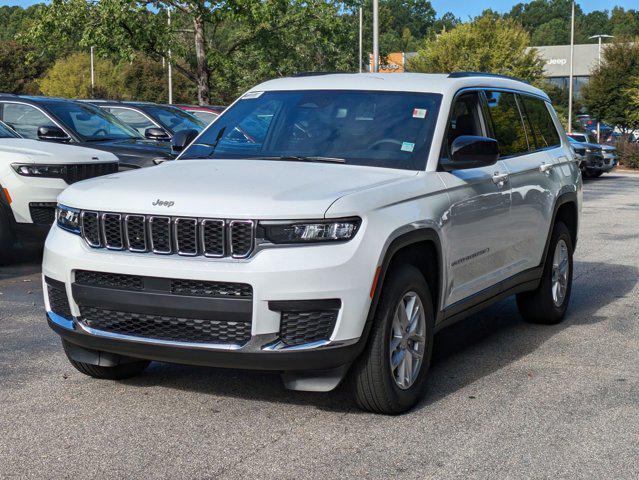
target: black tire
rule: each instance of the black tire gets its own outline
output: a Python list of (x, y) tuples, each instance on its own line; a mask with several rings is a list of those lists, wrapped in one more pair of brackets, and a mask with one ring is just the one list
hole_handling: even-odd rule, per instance
[(124, 363), (111, 367), (99, 366), (77, 361), (71, 358), (65, 347), (65, 352), (70, 363), (75, 368), (80, 372), (88, 376), (99, 379), (120, 380), (130, 378), (138, 375), (146, 369), (150, 363), (150, 361), (142, 360), (128, 363)]
[(604, 172), (600, 170), (595, 172), (594, 173), (593, 177), (596, 178), (601, 177)]
[[(573, 267), (573, 244), (569, 230), (563, 222), (559, 221), (554, 226), (541, 280), (537, 290), (517, 294), (517, 303), (518, 309), (525, 321), (538, 324), (556, 324), (562, 321), (569, 303), (572, 285)], [(559, 306), (553, 299), (552, 287), (553, 283), (553, 260), (557, 245), (562, 239), (567, 247), (568, 261), (568, 273), (563, 300)]]
[(8, 216), (12, 213), (7, 212), (7, 207), (0, 202), (0, 265), (10, 262), (14, 253), (15, 237), (13, 232), (11, 218)]
[[(432, 300), (426, 281), (420, 271), (413, 266), (405, 264), (393, 268), (388, 274), (382, 289), (367, 347), (355, 364), (351, 372), (356, 402), (359, 407), (370, 412), (395, 415), (406, 411), (415, 405), (422, 396), (431, 360), (433, 344), (434, 318)], [(394, 314), (399, 303), (407, 292), (415, 292), (421, 301), (425, 314), (425, 343), (421, 366), (415, 380), (409, 388), (401, 389), (394, 379), (390, 363), (390, 339)]]

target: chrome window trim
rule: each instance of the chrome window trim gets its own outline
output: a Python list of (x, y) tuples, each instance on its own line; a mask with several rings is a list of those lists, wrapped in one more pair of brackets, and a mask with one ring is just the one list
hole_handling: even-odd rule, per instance
[[(221, 258), (225, 256), (227, 251), (226, 244), (227, 236), (226, 225), (226, 221), (222, 219), (213, 219), (208, 218), (200, 220), (200, 235), (201, 249), (204, 256), (210, 258)], [(216, 223), (221, 224), (222, 232), (222, 250), (221, 254), (215, 254), (207, 253), (206, 245), (205, 240), (205, 226), (209, 223)]]
[[(252, 220), (233, 220), (229, 222), (228, 229), (228, 240), (230, 252), (232, 258), (243, 259), (248, 258), (253, 252), (255, 245), (255, 222)], [(243, 255), (235, 255), (233, 247), (233, 226), (238, 224), (242, 224), (251, 226), (251, 234), (250, 247), (247, 253)]]
[[(122, 215), (119, 213), (111, 213), (107, 212), (101, 214), (101, 228), (105, 247), (109, 250), (120, 251), (125, 250), (125, 245), (123, 233), (122, 222)], [(119, 230), (122, 247), (114, 247), (109, 245), (106, 234), (106, 224), (105, 226), (107, 216), (114, 216), (118, 218), (119, 222)]]
[[(169, 255), (173, 253), (172, 237), (171, 230), (171, 217), (165, 216), (149, 216), (148, 222), (149, 226), (149, 230), (151, 247), (151, 251), (156, 254)], [(156, 249), (153, 240), (153, 233), (152, 229), (153, 221), (157, 219), (166, 219), (168, 222), (168, 240), (169, 246), (168, 250), (162, 250)]]
[[(88, 246), (92, 248), (103, 248), (101, 229), (100, 214), (95, 211), (88, 211), (82, 210), (80, 214), (81, 221), (80, 223), (81, 231), (81, 235), (83, 239)], [(84, 223), (84, 219), (87, 214), (94, 215), (97, 223), (97, 227), (99, 240), (97, 244), (94, 244), (89, 241), (87, 236), (85, 232)]]
[[(198, 237), (199, 239), (198, 230), (199, 223), (196, 218), (184, 217), (179, 217), (174, 219), (173, 226), (173, 234), (175, 239), (177, 254), (183, 256), (193, 256), (193, 257), (198, 255), (198, 243), (199, 245)], [(194, 226), (195, 230), (195, 252), (185, 252), (180, 249), (178, 231), (178, 227), (181, 222), (192, 222)]]
[[(132, 252), (139, 253), (146, 253), (148, 250), (147, 231), (147, 227), (146, 216), (139, 214), (125, 214), (124, 221), (124, 233), (126, 244), (127, 249)], [(144, 237), (144, 249), (135, 248), (131, 247), (130, 241), (129, 230), (129, 218), (142, 218), (142, 226)]]

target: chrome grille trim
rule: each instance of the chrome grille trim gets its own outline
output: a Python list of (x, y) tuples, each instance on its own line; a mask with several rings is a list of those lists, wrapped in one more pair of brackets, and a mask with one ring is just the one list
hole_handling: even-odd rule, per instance
[[(124, 218), (124, 225), (125, 223), (124, 232), (125, 234), (126, 246), (130, 252), (143, 253), (147, 252), (148, 248), (147, 237), (147, 231), (146, 218), (144, 215), (126, 214)], [(130, 235), (130, 221), (133, 219), (142, 219), (142, 230), (144, 234), (143, 243), (144, 241), (144, 248), (136, 248), (131, 246)]]
[[(228, 233), (230, 249), (231, 256), (234, 258), (247, 258), (252, 252), (254, 247), (255, 233), (255, 223), (251, 220), (232, 220), (229, 224)], [(235, 252), (233, 235), (234, 229), (236, 225), (248, 225), (250, 228), (250, 244), (248, 249), (245, 253), (237, 254)]]
[[(148, 220), (149, 230), (149, 236), (151, 240), (151, 249), (153, 253), (158, 254), (162, 254), (167, 255), (172, 253), (172, 245), (171, 222), (171, 218), (163, 216), (150, 216)], [(168, 239), (168, 249), (164, 250), (160, 249), (156, 247), (154, 241), (153, 228), (153, 221), (157, 222), (159, 220), (167, 220), (167, 228), (165, 234)]]
[[(125, 213), (103, 212), (85, 210), (81, 211), (81, 235), (88, 246), (94, 248), (105, 248), (118, 251), (127, 250), (134, 253), (151, 253), (165, 255), (176, 254), (182, 256), (202, 256), (212, 258), (225, 258), (247, 259), (256, 251), (256, 222), (252, 220), (233, 220), (213, 218), (179, 217)], [(91, 220), (96, 226), (98, 231), (91, 225)], [(145, 233), (142, 239), (140, 228)]]
[[(179, 217), (174, 220), (173, 225), (173, 233), (175, 240), (175, 247), (177, 251), (178, 255), (187, 256), (198, 256), (198, 237), (198, 223), (197, 219), (193, 218), (189, 218)], [(193, 237), (194, 247), (193, 251), (183, 250), (184, 245), (181, 245), (179, 239), (181, 235), (179, 230), (181, 225), (186, 223), (190, 223), (192, 226), (192, 233)]]
[[(81, 234), (87, 245), (93, 248), (98, 248), (102, 247), (102, 241), (101, 237), (99, 215), (97, 212), (89, 211), (82, 211), (80, 216), (81, 220)], [(92, 242), (85, 228), (85, 217), (92, 217), (96, 223), (97, 242)]]
[[(124, 250), (124, 244), (122, 232), (122, 218), (121, 214), (117, 213), (103, 213), (101, 216), (101, 224), (102, 234), (104, 239), (104, 243), (107, 249), (112, 250)], [(118, 225), (119, 233), (118, 237), (120, 241), (120, 245), (109, 244), (109, 238), (107, 234), (107, 223), (110, 218), (117, 219)]]

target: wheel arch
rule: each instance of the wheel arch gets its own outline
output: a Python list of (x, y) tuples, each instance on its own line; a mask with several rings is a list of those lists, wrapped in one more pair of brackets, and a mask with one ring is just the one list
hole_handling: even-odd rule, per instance
[(545, 264), (554, 227), (557, 221), (562, 221), (568, 228), (570, 232), (574, 250), (576, 247), (578, 237), (579, 219), (578, 201), (576, 192), (571, 191), (563, 193), (558, 196), (554, 206), (552, 219), (545, 244), (541, 265)]

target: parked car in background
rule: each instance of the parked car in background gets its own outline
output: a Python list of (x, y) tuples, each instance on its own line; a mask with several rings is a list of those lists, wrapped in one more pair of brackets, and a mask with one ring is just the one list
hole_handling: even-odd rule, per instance
[(285, 386), (295, 390), (330, 391), (347, 377), (360, 407), (377, 413), (396, 414), (409, 409), (424, 395), (435, 332), (502, 298), (516, 294), (519, 311), (528, 322), (550, 324), (561, 322), (569, 303), (582, 196), (581, 176), (563, 130), (546, 93), (528, 84), (501, 76), (461, 72), (454, 74), (342, 74), (277, 79), (255, 86), (206, 129), (174, 162), (69, 188), (59, 196), (58, 219), (46, 241), (43, 265), (45, 305), (50, 326), (61, 336), (68, 361), (81, 373), (101, 379), (123, 379), (141, 373), (151, 360), (232, 368), (270, 370), (282, 373)]
[(192, 114), (207, 124), (207, 125), (216, 119), (226, 108), (225, 106), (210, 106), (188, 105), (177, 105), (175, 106)]
[(614, 146), (599, 144), (593, 141), (587, 133), (575, 132), (567, 134), (573, 146), (578, 144), (580, 148), (585, 149), (586, 155), (582, 164), (582, 173), (588, 177), (597, 177), (613, 169), (618, 164), (616, 149)]
[(135, 168), (149, 166), (175, 157), (169, 143), (146, 139), (135, 130), (119, 120), (109, 113), (91, 104), (60, 98), (0, 94), (0, 120), (7, 124), (24, 138), (84, 146), (113, 153), (118, 157), (121, 168)]
[(174, 106), (145, 102), (116, 101), (100, 100), (87, 100), (87, 102), (95, 105), (107, 111), (124, 123), (135, 129), (138, 133), (148, 139), (160, 141), (169, 142), (177, 132), (187, 130), (194, 130), (199, 133), (208, 124), (190, 113)]
[(16, 242), (28, 240), (43, 240), (54, 219), (57, 196), (69, 185), (81, 180), (92, 178), (118, 171), (118, 161), (116, 156), (108, 152), (77, 146), (43, 142), (22, 138), (11, 128), (0, 121), (0, 263), (10, 259)]

